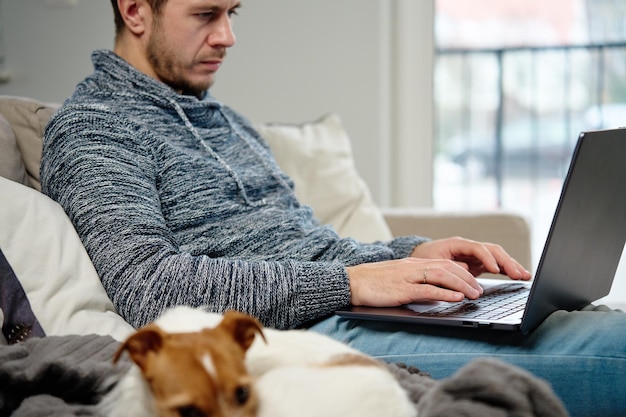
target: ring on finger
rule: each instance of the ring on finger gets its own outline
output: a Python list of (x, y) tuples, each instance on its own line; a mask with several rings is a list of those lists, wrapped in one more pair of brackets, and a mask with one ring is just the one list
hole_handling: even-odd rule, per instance
[(430, 267), (425, 267), (423, 271), (423, 284), (427, 284), (428, 283), (427, 280), (427, 276), (429, 268)]

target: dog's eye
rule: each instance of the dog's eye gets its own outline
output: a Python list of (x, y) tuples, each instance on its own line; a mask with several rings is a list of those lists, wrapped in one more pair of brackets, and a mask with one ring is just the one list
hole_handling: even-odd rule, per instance
[(205, 417), (205, 414), (195, 406), (193, 405), (186, 405), (188, 406), (183, 406), (178, 408), (177, 411), (180, 416), (181, 417)]
[(238, 404), (241, 405), (245, 404), (249, 399), (250, 395), (250, 390), (248, 386), (243, 385), (238, 387), (235, 390), (235, 399)]

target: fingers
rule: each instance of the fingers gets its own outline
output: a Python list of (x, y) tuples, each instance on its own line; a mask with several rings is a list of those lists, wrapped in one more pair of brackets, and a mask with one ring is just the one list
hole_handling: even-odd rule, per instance
[(444, 261), (429, 262), (424, 262), (422, 269), (423, 278), (421, 284), (432, 288), (419, 288), (419, 292), (426, 292), (427, 299), (442, 299), (440, 297), (446, 297), (446, 301), (448, 297), (476, 299), (482, 295), (483, 290), (474, 277), (465, 269), (454, 262)]
[(465, 269), (452, 261), (443, 259), (433, 260), (410, 258), (376, 263), (363, 264), (347, 268), (351, 292), (351, 301), (353, 305), (384, 306), (395, 306), (421, 300), (459, 301), (466, 297), (472, 299), (478, 298), (482, 293), (482, 289), (473, 276)]
[(412, 256), (422, 258), (436, 259), (437, 258), (453, 260), (475, 276), (477, 276), (484, 272), (488, 272), (496, 274), (503, 273), (514, 279), (521, 279), (526, 280), (530, 279), (531, 275), (527, 270), (507, 253), (500, 245), (488, 243), (484, 243), (457, 237), (452, 238), (430, 241), (417, 246), (413, 251)]
[(456, 302), (462, 301), (466, 297), (463, 293), (440, 287), (432, 285), (427, 286), (422, 287), (424, 288), (415, 289), (415, 294), (410, 302), (422, 301), (427, 300), (437, 301)]
[[(481, 244), (493, 257), (498, 266), (498, 273), (503, 273), (512, 279), (519, 280), (527, 280), (531, 278), (531, 273), (527, 270), (518, 262), (507, 253), (500, 245), (485, 243)], [(494, 271), (488, 270), (489, 273)]]
[(413, 251), (410, 258), (383, 262), (359, 265), (347, 268), (351, 292), (351, 302), (356, 305), (383, 306), (395, 306), (421, 300), (459, 301), (465, 297), (475, 299), (481, 296), (483, 291), (475, 278), (484, 272), (503, 273), (516, 280), (527, 280), (531, 278), (531, 274), (498, 244), (483, 243), (457, 237), (426, 242), (417, 246)]

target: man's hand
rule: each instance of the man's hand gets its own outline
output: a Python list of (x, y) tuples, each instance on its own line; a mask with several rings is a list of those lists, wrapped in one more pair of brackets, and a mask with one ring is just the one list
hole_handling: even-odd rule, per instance
[(457, 237), (431, 241), (416, 246), (411, 255), (413, 257), (427, 259), (448, 259), (456, 262), (471, 273), (474, 277), (486, 272), (490, 272), (495, 274), (502, 273), (516, 280), (529, 280), (532, 274), (514, 259), (500, 246), (495, 244), (478, 242)]
[(351, 290), (351, 304), (356, 305), (379, 306), (396, 306), (421, 300), (460, 301), (464, 298), (475, 299), (482, 295), (482, 289), (474, 277), (483, 272), (500, 273), (501, 269), (512, 279), (529, 280), (531, 275), (498, 245), (478, 242), (460, 238), (450, 238), (423, 243), (416, 247), (409, 258), (373, 263), (363, 264), (347, 268)]

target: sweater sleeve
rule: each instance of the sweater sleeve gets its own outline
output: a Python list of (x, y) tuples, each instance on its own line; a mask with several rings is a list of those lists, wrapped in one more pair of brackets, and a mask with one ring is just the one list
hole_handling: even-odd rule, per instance
[(259, 318), (265, 325), (280, 328), (292, 328), (330, 313), (350, 301), (349, 284), (344, 264), (335, 262), (253, 261), (210, 257), (202, 255), (194, 256), (180, 249), (162, 214), (156, 185), (159, 180), (150, 150), (132, 136), (131, 125), (122, 120), (112, 120), (99, 112), (82, 110), (78, 112), (59, 112), (47, 128), (42, 160), (41, 177), (43, 191), (61, 204), (72, 221), (87, 250), (107, 292), (120, 314), (136, 328), (157, 318), (165, 308), (175, 305), (206, 306), (217, 312), (233, 309), (246, 312)]

